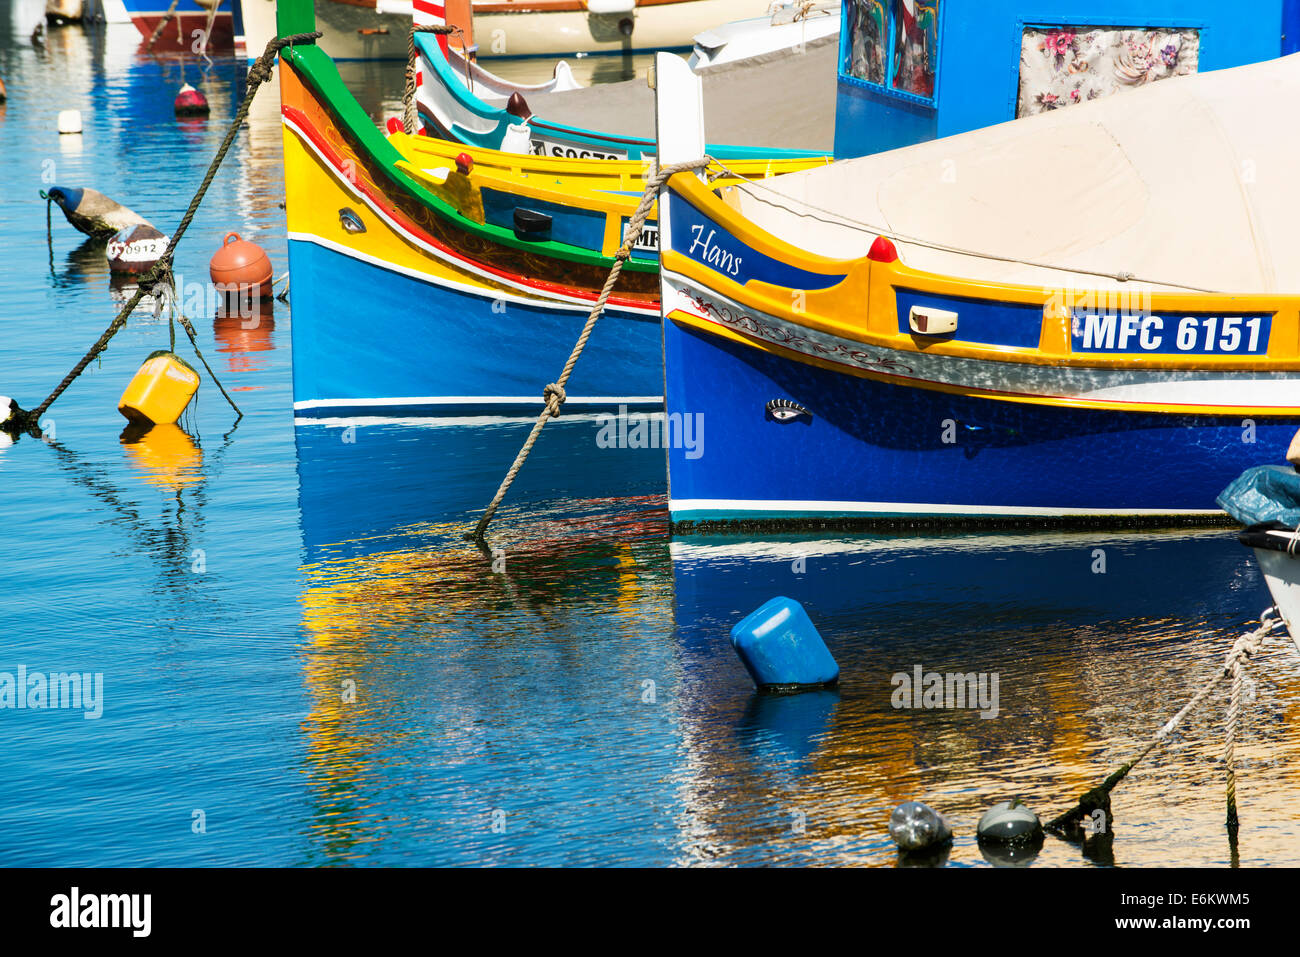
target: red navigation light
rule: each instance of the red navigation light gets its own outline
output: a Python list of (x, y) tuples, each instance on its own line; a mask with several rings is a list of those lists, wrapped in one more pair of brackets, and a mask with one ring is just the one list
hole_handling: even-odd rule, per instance
[(464, 175), (468, 175), (473, 167), (473, 158), (467, 153), (463, 152), (458, 154), (455, 160), (458, 172)]

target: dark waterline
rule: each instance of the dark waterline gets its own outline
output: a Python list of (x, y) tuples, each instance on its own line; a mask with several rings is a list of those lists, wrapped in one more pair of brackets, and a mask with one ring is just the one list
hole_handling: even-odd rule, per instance
[[(290, 316), (283, 304), (255, 327), (194, 311), (204, 353), (247, 415), (232, 433), (229, 409), (208, 381), (183, 426), (125, 440), (115, 401), (145, 355), (167, 344), (167, 322), (139, 311), (108, 351), (48, 414), (49, 443), (27, 438), (1, 453), (0, 670), (102, 672), (103, 717), (67, 710), (0, 710), (0, 863), (32, 865), (607, 864), (895, 864), (884, 822), (900, 800), (924, 799), (955, 819), (954, 866), (987, 864), (971, 835), (981, 810), (1017, 794), (1044, 815), (1060, 810), (1148, 739), (1221, 661), (1231, 642), (1271, 601), (1248, 554), (1228, 531), (668, 537), (661, 451), (597, 448), (595, 421), (571, 416), (550, 424), (495, 525), (496, 565), (461, 539), (516, 452), (529, 423), (446, 424), (357, 421), (295, 426), (291, 410)], [(116, 313), (103, 253), (54, 214), (52, 270), (40, 188), (92, 185), (169, 231), (180, 218), (242, 94), (243, 63), (218, 58), (209, 68), (140, 56), (134, 27), (50, 29), (43, 52), (31, 48), (26, 6), (0, 25), (0, 74), (9, 89), (0, 128), (8, 169), (0, 184), (0, 392), (31, 408), (61, 377)], [(1045, 843), (1039, 866), (1225, 864), (1221, 695), (1115, 792), (1114, 843)], [(1300, 658), (1281, 640), (1249, 667), (1255, 682), (1239, 746), (1240, 864), (1300, 864)], [(205, 284), (210, 255), (229, 229), (266, 247), (279, 275), (286, 266), (278, 106), (272, 88), (259, 100), (175, 260), (180, 282)], [(794, 697), (756, 696), (725, 638), (735, 620), (777, 593), (803, 601), (843, 668), (839, 689)], [(914, 669), (999, 674), (1000, 714), (892, 708), (892, 677)], [(401, 64), (342, 64), (341, 73), (376, 120), (398, 109)], [(170, 105), (182, 80), (201, 81), (214, 107), (209, 122), (177, 122)], [(80, 108), (86, 128), (78, 143), (56, 134), (55, 113)]]

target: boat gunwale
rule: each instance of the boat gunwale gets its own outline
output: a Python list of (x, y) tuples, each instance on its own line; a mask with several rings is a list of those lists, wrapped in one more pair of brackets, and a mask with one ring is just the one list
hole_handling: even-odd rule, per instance
[[(485, 223), (477, 223), (431, 192), (398, 166), (398, 161), (408, 161), (373, 124), (344, 85), (328, 55), (314, 45), (297, 45), (283, 49), (281, 58), (303, 81), (308, 90), (328, 111), (340, 131), (352, 139), (352, 147), (382, 171), (393, 186), (453, 225), (482, 239), (518, 251), (539, 254), (585, 266), (612, 268), (614, 258), (588, 248), (552, 241), (520, 240), (511, 230)], [(644, 264), (629, 260), (624, 269), (651, 271), (658, 268), (654, 263)]]
[[(897, 259), (891, 262), (872, 260), (869, 255), (850, 259), (827, 258), (778, 237), (751, 221), (690, 172), (675, 174), (663, 187), (723, 228), (742, 245), (801, 270), (841, 279), (823, 289), (803, 290), (750, 278), (744, 285), (675, 249), (661, 237), (661, 272), (679, 274), (716, 293), (797, 326), (904, 354), (929, 354), (981, 360), (1081, 368), (1175, 370), (1197, 369), (1207, 372), (1300, 372), (1296, 341), (1300, 333), (1300, 294), (1171, 292), (1135, 287), (1153, 313), (1271, 314), (1270, 340), (1264, 355), (1077, 353), (1070, 350), (1069, 312), (1061, 307), (1053, 317), (1046, 313), (1059, 289), (966, 278), (916, 269)], [(899, 289), (993, 304), (1040, 305), (1044, 310), (1038, 347), (1021, 347), (921, 338), (900, 332), (895, 297)], [(866, 294), (867, 308), (858, 307), (859, 321), (852, 323), (830, 317), (842, 311), (848, 296)], [(1077, 289), (1078, 293), (1105, 295), (1128, 292), (1109, 288)], [(872, 320), (870, 313), (887, 306), (888, 320)], [(1050, 343), (1046, 341), (1053, 326), (1060, 327)]]

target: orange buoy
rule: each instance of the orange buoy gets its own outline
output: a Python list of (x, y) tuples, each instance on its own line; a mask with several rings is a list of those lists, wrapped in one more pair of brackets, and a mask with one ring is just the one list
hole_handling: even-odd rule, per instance
[(4, 102), (7, 96), (7, 92), (2, 78), (0, 78), (0, 103)]
[(240, 238), (237, 232), (226, 233), (221, 247), (210, 260), (210, 276), (218, 292), (229, 298), (236, 293), (241, 304), (245, 301), (256, 302), (263, 297), (269, 297), (272, 291), (273, 269), (268, 255), (260, 246)]

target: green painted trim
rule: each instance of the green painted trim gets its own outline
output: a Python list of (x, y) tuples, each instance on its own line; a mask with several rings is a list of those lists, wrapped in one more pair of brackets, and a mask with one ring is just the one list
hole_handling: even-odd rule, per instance
[[(343, 83), (332, 60), (315, 45), (285, 48), (281, 55), (282, 60), (287, 60), (316, 94), (331, 108), (338, 123), (356, 137), (361, 147), (413, 196), (441, 217), (464, 229), (502, 246), (578, 263), (612, 268), (614, 259), (585, 248), (551, 241), (541, 242), (519, 240), (511, 230), (489, 224), (480, 224), (467, 218), (426, 189), (394, 164), (404, 158), (377, 128)], [(631, 272), (658, 272), (658, 263), (629, 259), (622, 268)]]
[(316, 30), (314, 0), (277, 0), (277, 8), (276, 12), (278, 36), (282, 37), (296, 34), (313, 32)]

